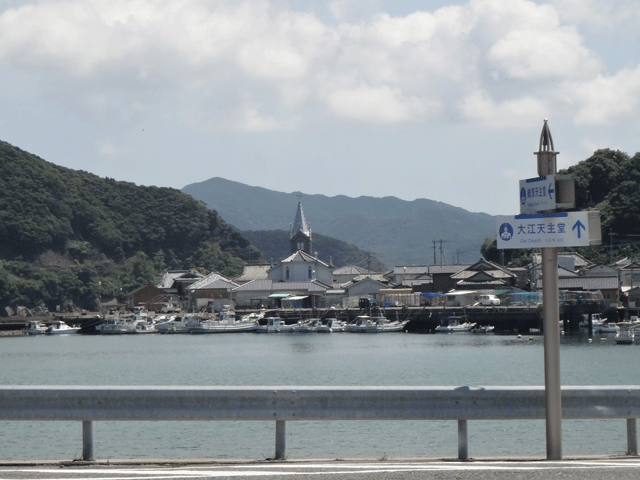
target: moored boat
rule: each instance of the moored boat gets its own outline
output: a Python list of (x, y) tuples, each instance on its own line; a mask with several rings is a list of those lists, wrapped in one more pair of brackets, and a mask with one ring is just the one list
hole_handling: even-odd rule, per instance
[(407, 322), (390, 322), (382, 315), (373, 316), (365, 315), (359, 315), (353, 324), (349, 324), (345, 327), (345, 331), (353, 333), (379, 333), (398, 332), (402, 331)]
[(635, 325), (631, 322), (618, 322), (619, 330), (614, 340), (616, 344), (624, 344), (629, 345), (634, 343), (635, 331)]
[(48, 327), (45, 332), (48, 335), (71, 334), (77, 333), (80, 329), (80, 327), (72, 327), (67, 324), (63, 321), (58, 321)]
[(439, 333), (453, 333), (470, 332), (477, 324), (463, 321), (465, 317), (451, 316), (445, 321), (441, 322), (441, 324), (436, 327), (435, 331)]
[(319, 324), (315, 332), (320, 333), (336, 333), (345, 331), (345, 327), (344, 323), (340, 321), (335, 318), (328, 318), (325, 324)]
[(28, 335), (42, 335), (46, 333), (47, 327), (38, 321), (29, 321), (22, 330), (23, 334)]
[(155, 324), (155, 330), (160, 333), (165, 334), (185, 334), (190, 333), (191, 329), (196, 327), (200, 322), (200, 318), (196, 315), (191, 314), (187, 315), (182, 315), (170, 318), (168, 321), (161, 323)]
[(189, 333), (198, 334), (229, 333), (250, 332), (254, 330), (258, 322), (251, 316), (244, 316), (240, 321), (236, 321), (235, 312), (229, 309), (225, 309), (220, 315), (220, 319), (214, 319), (206, 320), (192, 326)]
[(103, 322), (95, 327), (96, 332), (103, 335), (113, 335), (132, 334), (136, 333), (134, 325), (119, 318), (120, 317), (106, 317)]
[(266, 317), (266, 325), (257, 325), (254, 330), (257, 333), (293, 333), (293, 325), (286, 325), (284, 321), (279, 317)]
[(492, 333), (496, 327), (487, 325), (480, 326), (477, 325), (471, 329), (471, 332), (475, 334), (483, 334)]

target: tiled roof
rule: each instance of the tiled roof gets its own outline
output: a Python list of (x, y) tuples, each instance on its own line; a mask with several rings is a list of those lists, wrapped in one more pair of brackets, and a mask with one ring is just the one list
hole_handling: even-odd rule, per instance
[[(558, 278), (558, 288), (563, 290), (582, 289), (586, 290), (617, 289), (619, 284), (617, 277), (605, 276), (607, 277), (590, 277), (578, 276), (576, 277), (562, 277)], [(542, 279), (538, 279), (537, 283), (538, 289), (542, 289)]]
[(238, 286), (238, 284), (216, 273), (212, 273), (187, 287), (188, 290), (213, 289), (232, 289)]
[(267, 272), (271, 267), (267, 264), (263, 265), (245, 265), (243, 272), (240, 276), (233, 279), (235, 283), (245, 283), (252, 280), (263, 279), (267, 279)]
[(297, 291), (306, 292), (324, 292), (331, 287), (316, 280), (309, 282), (274, 282), (270, 279), (265, 280), (256, 280), (248, 282), (233, 289), (234, 292), (245, 291), (252, 291), (293, 292)]
[(328, 264), (325, 263), (301, 250), (298, 250), (297, 252), (282, 260), (280, 263), (291, 262), (311, 262), (315, 263), (316, 262), (321, 264), (329, 268)]

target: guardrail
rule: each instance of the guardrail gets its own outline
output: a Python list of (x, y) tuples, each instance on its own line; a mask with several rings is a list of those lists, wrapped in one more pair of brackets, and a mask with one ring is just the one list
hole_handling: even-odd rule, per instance
[[(83, 426), (83, 460), (94, 460), (93, 421), (204, 421), (231, 420), (276, 421), (275, 459), (284, 459), (286, 454), (286, 421), (375, 420), (458, 420), (458, 459), (468, 459), (467, 421), (472, 420), (516, 420), (545, 418), (545, 392), (542, 386), (498, 387), (280, 387), (212, 387), (58, 386), (0, 386), (0, 420), (39, 421), (81, 421)], [(640, 386), (585, 386), (562, 388), (562, 419), (627, 419), (627, 454), (638, 455), (636, 419), (640, 417)]]

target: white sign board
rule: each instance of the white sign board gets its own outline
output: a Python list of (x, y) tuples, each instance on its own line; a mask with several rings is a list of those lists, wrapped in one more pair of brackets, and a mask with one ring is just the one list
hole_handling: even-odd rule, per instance
[(497, 249), (506, 249), (587, 246), (601, 243), (600, 219), (599, 212), (580, 211), (582, 212), (564, 212), (541, 214), (525, 214), (513, 216), (497, 216)]
[(533, 213), (548, 210), (556, 210), (556, 198), (555, 175), (548, 175), (535, 178), (520, 180), (520, 213)]

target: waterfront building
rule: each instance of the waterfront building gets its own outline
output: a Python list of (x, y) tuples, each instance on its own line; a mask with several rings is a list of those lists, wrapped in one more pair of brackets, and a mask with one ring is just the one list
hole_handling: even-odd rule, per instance
[(189, 309), (193, 311), (200, 311), (204, 309), (210, 312), (223, 310), (223, 306), (232, 304), (232, 297), (231, 293), (234, 288), (238, 287), (238, 284), (228, 279), (217, 273), (214, 272), (187, 287)]

